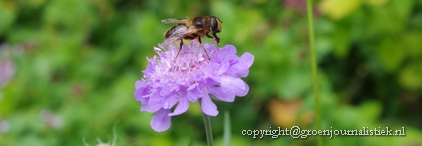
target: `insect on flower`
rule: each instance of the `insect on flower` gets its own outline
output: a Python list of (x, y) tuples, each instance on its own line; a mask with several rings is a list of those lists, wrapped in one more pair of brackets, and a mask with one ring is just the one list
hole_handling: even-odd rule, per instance
[[(216, 33), (222, 32), (221, 31), (222, 27), (221, 25), (222, 21), (217, 17), (213, 16), (199, 16), (201, 17), (196, 17), (188, 19), (179, 19), (171, 18), (162, 20), (163, 23), (177, 23), (177, 24), (173, 26), (164, 33), (164, 40), (165, 38), (163, 45), (166, 46), (173, 43), (178, 40), (180, 40), (180, 47), (176, 57), (177, 58), (183, 45), (183, 39), (194, 40), (192, 39), (197, 39), (200, 44), (207, 55), (208, 59), (210, 57), (209, 56), (207, 52), (203, 46), (202, 45), (201, 37), (207, 36), (209, 38), (214, 38), (214, 40), (218, 43), (220, 42), (220, 38), (217, 37)], [(209, 35), (209, 32), (212, 32), (212, 36)]]
[[(171, 124), (171, 117), (185, 113), (189, 109), (190, 103), (199, 102), (203, 114), (207, 116), (217, 116), (219, 112), (211, 97), (224, 102), (233, 102), (236, 97), (241, 97), (246, 96), (249, 90), (249, 86), (241, 78), (247, 77), (249, 73), (249, 69), (253, 63), (254, 59), (253, 55), (247, 52), (240, 56), (236, 55), (237, 51), (233, 45), (226, 45), (220, 48), (216, 46), (220, 40), (215, 33), (221, 32), (221, 20), (214, 16), (202, 16), (189, 19), (166, 19), (161, 21), (165, 23), (177, 23), (164, 33), (164, 42), (153, 49), (158, 54), (151, 58), (147, 58), (149, 63), (143, 73), (143, 78), (135, 82), (135, 90), (134, 95), (135, 99), (141, 103), (141, 111), (150, 112), (154, 113), (150, 123), (152, 129), (158, 132), (164, 131), (170, 128)], [(204, 35), (215, 40), (213, 44), (202, 44), (201, 39)], [(183, 39), (193, 40), (188, 44), (184, 44)], [(173, 45), (175, 41), (180, 41), (180, 46)]]
[[(247, 95), (250, 87), (241, 79), (249, 75), (249, 68), (253, 65), (254, 57), (251, 53), (246, 52), (240, 56), (236, 55), (238, 50), (232, 45), (226, 45), (218, 49), (216, 44), (204, 44), (203, 46), (209, 53), (210, 59), (205, 59), (206, 55), (202, 52), (201, 45), (195, 39), (188, 44), (184, 44), (181, 52), (178, 45), (169, 44), (167, 48), (160, 45), (154, 48), (157, 54), (153, 57), (148, 59), (148, 64), (145, 70), (143, 70), (143, 78), (135, 82), (135, 89), (134, 96), (137, 101), (141, 102), (141, 111), (150, 112), (154, 113), (153, 117), (150, 123), (151, 127), (156, 131), (160, 132), (169, 129), (171, 125), (171, 117), (179, 115), (184, 113), (189, 109), (190, 103), (199, 102), (202, 111), (205, 115), (212, 116), (217, 116), (219, 112), (211, 97), (223, 102), (234, 102), (235, 97), (243, 97)], [(180, 51), (179, 58), (174, 60), (178, 51)]]

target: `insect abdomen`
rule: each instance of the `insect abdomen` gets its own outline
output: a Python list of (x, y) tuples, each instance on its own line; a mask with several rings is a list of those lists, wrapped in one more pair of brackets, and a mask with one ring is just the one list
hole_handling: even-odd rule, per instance
[(179, 29), (179, 27), (185, 27), (185, 26), (181, 24), (177, 24), (179, 25), (176, 25), (167, 30), (164, 35), (164, 39), (166, 39), (173, 35), (175, 31)]

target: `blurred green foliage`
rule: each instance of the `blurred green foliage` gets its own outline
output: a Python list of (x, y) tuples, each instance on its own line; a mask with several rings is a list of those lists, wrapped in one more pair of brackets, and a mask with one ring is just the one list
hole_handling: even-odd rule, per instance
[[(304, 0), (271, 0), (197, 1), (189, 0), (185, 1), (89, 0), (1, 0), (0, 7), (0, 57), (13, 60), (16, 73), (8, 84), (0, 88), (0, 123), (10, 123), (0, 126), (0, 145), (27, 145), (36, 146), (59, 145), (83, 145), (83, 138), (90, 145), (98, 145), (97, 138), (105, 142), (113, 140), (113, 127), (116, 127), (117, 145), (205, 145), (205, 135), (200, 108), (197, 103), (192, 104), (188, 112), (173, 118), (170, 130), (160, 133), (155, 132), (150, 128), (151, 113), (139, 112), (140, 105), (133, 97), (135, 81), (143, 76), (142, 71), (147, 63), (146, 58), (154, 55), (153, 47), (163, 41), (162, 35), (171, 25), (162, 24), (160, 20), (167, 18), (182, 18), (203, 15), (216, 15), (223, 21), (223, 30), (219, 35), (221, 39), (220, 45), (233, 44), (238, 50), (238, 55), (248, 51), (255, 55), (255, 61), (245, 81), (250, 85), (249, 96), (236, 99), (232, 104), (216, 101), (219, 111), (230, 111), (231, 145), (313, 145), (317, 142), (315, 136), (300, 140), (285, 136), (274, 138), (255, 139), (240, 134), (243, 129), (267, 129), (278, 126), (284, 128), (297, 125), (304, 129), (315, 129), (311, 70), (308, 43), (307, 23)], [(347, 136), (323, 137), (324, 145), (422, 145), (422, 125), (422, 0), (359, 0), (353, 1), (331, 0), (315, 1), (315, 17), (316, 49), (319, 68), (321, 120), (323, 129), (361, 129), (365, 127), (375, 128), (388, 126), (392, 129), (406, 128), (406, 136), (397, 137)], [(217, 145), (223, 144), (224, 116), (220, 114), (212, 119), (214, 137)], [(207, 43), (213, 40), (204, 39)]]

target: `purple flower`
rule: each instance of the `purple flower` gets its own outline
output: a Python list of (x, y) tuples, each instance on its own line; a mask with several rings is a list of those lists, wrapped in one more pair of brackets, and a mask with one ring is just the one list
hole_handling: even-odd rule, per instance
[(55, 114), (51, 111), (49, 110), (45, 110), (45, 109), (40, 112), (40, 115), (42, 122), (51, 127), (57, 129), (59, 129), (63, 127), (63, 122), (62, 118), (58, 115)]
[(1, 59), (0, 57), (0, 87), (1, 87), (7, 84), (13, 77), (15, 73), (15, 70), (14, 65), (12, 61), (8, 59)]
[[(220, 101), (233, 102), (236, 96), (242, 97), (248, 93), (249, 89), (248, 85), (240, 78), (246, 77), (255, 57), (249, 53), (244, 53), (240, 58), (236, 54), (236, 48), (231, 45), (227, 45), (219, 49), (216, 48), (215, 44), (204, 44), (203, 46), (207, 51), (210, 58), (208, 58), (206, 53), (202, 47), (196, 41), (192, 41), (189, 46), (185, 44), (176, 59), (176, 55), (179, 50), (179, 46), (169, 45), (168, 50), (155, 47), (155, 50), (158, 55), (148, 59), (149, 63), (144, 72), (144, 77), (135, 84), (136, 90), (134, 94), (136, 100), (142, 103), (141, 111), (153, 112), (155, 113), (151, 121), (151, 126), (154, 130), (159, 132), (167, 130), (171, 124), (171, 116), (179, 115), (187, 111), (189, 107), (189, 102), (196, 102), (199, 100), (201, 108), (204, 114), (211, 116), (218, 116), (218, 111), (216, 106), (211, 99), (210, 94)], [(172, 108), (177, 105), (172, 112)]]

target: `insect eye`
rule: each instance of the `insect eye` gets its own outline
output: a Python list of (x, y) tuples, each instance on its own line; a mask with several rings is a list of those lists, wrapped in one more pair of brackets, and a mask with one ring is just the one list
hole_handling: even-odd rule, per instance
[(194, 23), (195, 27), (200, 28), (202, 27), (202, 22), (200, 21), (195, 21)]
[(218, 22), (216, 21), (218, 21), (215, 17), (211, 17), (210, 22), (210, 26), (212, 31), (215, 32), (220, 32), (220, 30), (218, 30)]

